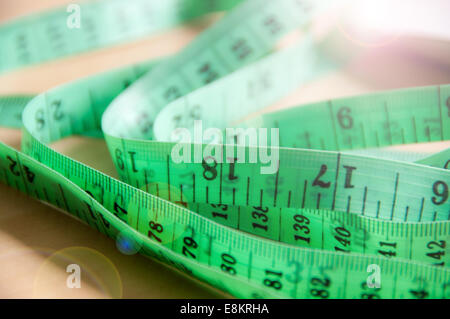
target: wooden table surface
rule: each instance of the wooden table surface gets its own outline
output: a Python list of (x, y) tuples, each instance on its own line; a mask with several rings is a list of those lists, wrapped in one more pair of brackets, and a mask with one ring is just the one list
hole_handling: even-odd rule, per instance
[[(5, 186), (0, 183), (0, 298), (189, 298), (216, 298), (225, 296), (220, 292), (170, 269), (158, 262), (138, 255), (125, 255), (118, 250), (114, 241), (59, 211)], [(298, 103), (394, 88), (422, 85), (450, 83), (450, 65), (419, 55), (411, 54), (411, 45), (424, 46), (421, 41), (398, 39), (392, 43), (369, 49), (363, 56), (344, 69), (301, 87), (288, 97), (276, 104), (273, 108), (284, 107)], [(201, 21), (132, 43), (87, 53), (17, 70), (0, 76), (0, 94), (23, 93), (39, 93), (58, 85), (81, 77), (124, 65), (176, 52), (192, 40), (208, 23)], [(73, 137), (53, 144), (55, 149), (113, 176), (116, 174), (103, 140)], [(22, 15), (73, 2), (64, 0), (0, 0), (0, 23)], [(66, 266), (72, 263), (80, 264), (82, 285), (80, 289), (69, 289), (66, 285)], [(17, 148), (20, 144), (20, 130), (0, 128), (0, 140)], [(402, 149), (433, 151), (448, 147), (450, 143), (432, 143), (434, 144), (406, 146)], [(448, 57), (448, 47), (438, 47)]]

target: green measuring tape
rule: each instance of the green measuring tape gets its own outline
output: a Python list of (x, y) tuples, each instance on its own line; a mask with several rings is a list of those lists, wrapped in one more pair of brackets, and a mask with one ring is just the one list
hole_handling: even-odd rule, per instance
[[(272, 53), (280, 38), (299, 27), (306, 27), (315, 16), (329, 7), (326, 1), (276, 1), (249, 0), (242, 3), (178, 54), (163, 60), (127, 67), (58, 87), (33, 98), (13, 97), (0, 100), (1, 125), (18, 126), (18, 113), (23, 109), (22, 153), (0, 143), (0, 180), (36, 198), (62, 208), (106, 235), (124, 242), (146, 256), (157, 258), (236, 297), (250, 298), (447, 298), (450, 293), (450, 278), (448, 249), (450, 209), (449, 191), (448, 150), (429, 157), (403, 161), (358, 154), (353, 150), (409, 143), (450, 140), (450, 85), (416, 88), (322, 102), (241, 119), (269, 105), (299, 85), (339, 65), (318, 45), (307, 39), (291, 47)], [(104, 134), (122, 183), (49, 148), (50, 143), (72, 135), (99, 136)], [(225, 144), (177, 143), (172, 133), (179, 127), (195, 134), (198, 119), (204, 128), (213, 127), (224, 130), (233, 127), (237, 133)], [(280, 147), (241, 146), (231, 144), (250, 128), (278, 128)], [(216, 1), (180, 16), (180, 20), (164, 20), (148, 32), (212, 11), (227, 8), (227, 1)], [(261, 151), (278, 152), (275, 170), (267, 174), (268, 163), (242, 161)], [(378, 268), (381, 287), (370, 288), (368, 270)], [(108, 41), (91, 43), (88, 49), (111, 44), (129, 37), (111, 37)], [(187, 162), (174, 161), (173, 150), (180, 145)], [(174, 1), (159, 10), (169, 13), (184, 2)], [(202, 154), (211, 146), (215, 147), (214, 155), (196, 160), (196, 153)], [(4, 27), (13, 36), (23, 25), (18, 22)], [(46, 24), (46, 15), (30, 20), (37, 25)], [(97, 10), (107, 9), (107, 2), (96, 2)], [(186, 1), (186, 8), (197, 8), (194, 1)], [(4, 65), (5, 70), (25, 63)], [(134, 35), (142, 35), (137, 22)], [(114, 18), (105, 13), (105, 22)], [(42, 57), (29, 62), (46, 60)]]

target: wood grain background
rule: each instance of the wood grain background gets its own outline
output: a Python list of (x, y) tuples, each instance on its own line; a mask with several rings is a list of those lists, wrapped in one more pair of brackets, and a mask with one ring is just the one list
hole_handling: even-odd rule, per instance
[[(121, 253), (114, 242), (89, 227), (50, 207), (0, 184), (0, 298), (7, 298), (182, 298), (213, 298), (226, 296), (217, 291), (168, 268), (158, 262), (136, 255), (128, 256)], [(433, 52), (442, 51), (439, 56), (450, 56), (449, 46), (436, 45), (424, 40), (402, 38), (386, 46), (368, 49), (365, 54), (343, 70), (333, 73), (302, 87), (272, 107), (279, 108), (298, 103), (387, 89), (411, 86), (450, 83), (450, 70), (448, 64), (428, 58), (424, 55), (416, 55), (411, 48), (429, 46)], [(129, 44), (100, 50), (24, 68), (0, 76), (0, 94), (19, 93), (38, 93), (65, 82), (116, 67), (176, 52), (188, 43), (208, 24), (204, 20)], [(96, 139), (73, 137), (54, 144), (54, 148), (66, 154), (113, 176), (115, 172), (104, 142)], [(0, 24), (19, 16), (74, 2), (63, 0), (0, 0)], [(66, 266), (71, 263), (79, 263), (82, 268), (82, 289), (67, 289), (66, 284)], [(0, 140), (18, 148), (20, 144), (20, 130), (0, 128)], [(402, 148), (429, 152), (450, 146), (448, 142), (407, 146)], [(343, 46), (353, 45), (342, 38)]]

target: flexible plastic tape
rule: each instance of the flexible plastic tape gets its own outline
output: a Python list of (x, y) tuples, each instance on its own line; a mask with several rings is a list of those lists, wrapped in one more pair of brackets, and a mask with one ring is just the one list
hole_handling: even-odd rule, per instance
[[(329, 6), (328, 2), (287, 0), (275, 1), (248, 0), (242, 3), (177, 55), (161, 60), (116, 70), (58, 87), (35, 97), (4, 97), (0, 103), (1, 125), (17, 126), (21, 109), (23, 125), (22, 153), (0, 143), (0, 180), (36, 198), (61, 208), (112, 238), (125, 237), (143, 255), (160, 259), (236, 297), (350, 298), (448, 298), (450, 290), (449, 256), (448, 252), (450, 203), (449, 194), (448, 150), (413, 162), (376, 157), (375, 153), (358, 154), (353, 150), (410, 143), (450, 140), (450, 85), (416, 88), (321, 102), (240, 120), (272, 103), (297, 86), (339, 65), (325, 54), (321, 46), (306, 38), (294, 46), (271, 54), (279, 39), (298, 27), (306, 27), (314, 17)], [(35, 17), (5, 26), (0, 32), (8, 34), (7, 42), (31, 26), (41, 35), (16, 48), (7, 45), (7, 59), (2, 61), (4, 70), (74, 52), (123, 41), (155, 30), (154, 26), (147, 29), (136, 19), (121, 20), (128, 33), (115, 33), (107, 28), (94, 28), (98, 42), (80, 41), (76, 48), (24, 60), (24, 56), (34, 56), (53, 35), (45, 28), (50, 21), (59, 28), (60, 12)], [(195, 161), (196, 152), (203, 152), (211, 144), (177, 143), (172, 136), (177, 127), (194, 134), (199, 119), (205, 128), (273, 128), (279, 129), (280, 148), (252, 145), (212, 144), (217, 148), (213, 156)], [(117, 180), (51, 149), (48, 144), (71, 135), (99, 136), (103, 133), (122, 182)], [(167, 1), (157, 9), (165, 13), (158, 22), (156, 30), (217, 9), (232, 7), (228, 1), (218, 2), (218, 7), (195, 6), (196, 2)], [(226, 157), (229, 150), (246, 157), (260, 151), (279, 152), (274, 172), (262, 174), (268, 164), (261, 161), (243, 163), (238, 157)], [(115, 6), (131, 11), (129, 18), (141, 14), (139, 7), (117, 2), (111, 8), (105, 2), (96, 2), (94, 12), (101, 12), (102, 19), (113, 25)], [(371, 289), (367, 278), (372, 267), (378, 267), (382, 286)], [(173, 161), (173, 149), (178, 146), (190, 151), (186, 162)], [(186, 9), (182, 15), (172, 13), (181, 5)]]

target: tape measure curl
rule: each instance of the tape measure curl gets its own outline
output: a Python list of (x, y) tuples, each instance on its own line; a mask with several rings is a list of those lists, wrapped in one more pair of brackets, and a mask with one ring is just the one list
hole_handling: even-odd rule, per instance
[[(304, 2), (285, 0), (261, 9), (261, 1), (251, 0), (241, 5), (177, 56), (158, 62), (125, 68), (58, 87), (34, 98), (24, 109), (22, 153), (0, 144), (1, 181), (32, 196), (58, 206), (113, 238), (124, 233), (138, 243), (142, 254), (159, 259), (238, 297), (365, 298), (448, 297), (450, 276), (445, 248), (449, 238), (448, 197), (449, 172), (445, 169), (336, 152), (345, 149), (449, 139), (445, 102), (450, 94), (449, 86), (410, 89), (320, 103), (261, 116), (256, 123), (262, 127), (280, 128), (281, 144), (278, 171), (271, 175), (261, 174), (261, 163), (234, 163), (231, 183), (224, 185), (232, 167), (224, 161), (214, 167), (214, 178), (204, 178), (205, 163), (174, 164), (169, 156), (175, 144), (167, 139), (168, 133), (180, 123), (193, 123), (192, 109), (203, 110), (201, 118), (206, 125), (225, 128), (246, 114), (263, 108), (299, 84), (334, 67), (309, 41), (262, 59), (283, 34), (309, 21), (315, 11)], [(123, 183), (52, 150), (47, 144), (74, 134), (93, 135), (103, 132)], [(383, 286), (375, 291), (367, 286), (367, 270), (370, 265), (379, 265)], [(228, 98), (222, 104), (211, 109), (218, 96)], [(248, 87), (255, 87), (255, 82), (260, 84), (257, 94), (248, 94)], [(241, 127), (253, 127), (256, 121), (241, 122)], [(261, 85), (265, 79), (275, 79), (270, 86)], [(300, 149), (296, 147), (320, 148), (326, 151)], [(290, 74), (289, 82), (276, 80)], [(246, 154), (257, 147), (243, 147)], [(238, 24), (245, 16), (249, 25)], [(231, 50), (230, 55), (222, 56), (226, 51), (217, 48)], [(164, 194), (171, 203), (157, 196)], [(304, 118), (301, 128), (295, 123)], [(157, 140), (147, 140), (155, 133)]]

